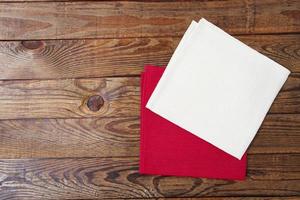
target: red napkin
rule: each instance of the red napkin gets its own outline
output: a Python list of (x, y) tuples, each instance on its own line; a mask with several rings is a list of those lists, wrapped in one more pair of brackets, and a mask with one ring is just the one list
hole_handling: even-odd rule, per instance
[[(228, 179), (241, 180), (245, 178), (247, 161), (246, 154), (239, 160), (203, 140), (161, 117), (149, 110), (145, 106), (161, 76), (165, 68), (152, 66), (146, 66), (145, 69), (141, 76), (141, 132), (140, 155), (140, 168), (139, 170), (141, 174), (152, 174), (165, 175), (186, 176), (207, 178)], [(180, 95), (180, 91), (178, 91), (178, 95)]]

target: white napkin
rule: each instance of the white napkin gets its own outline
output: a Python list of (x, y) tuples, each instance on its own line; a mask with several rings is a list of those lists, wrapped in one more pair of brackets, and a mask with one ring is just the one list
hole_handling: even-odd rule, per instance
[(161, 116), (186, 130), (192, 133), (239, 159), (242, 157), (258, 130), (273, 101), (290, 73), (287, 69), (239, 41), (204, 19), (201, 19), (198, 24), (193, 21), (172, 57), (163, 75), (148, 102), (146, 107)]

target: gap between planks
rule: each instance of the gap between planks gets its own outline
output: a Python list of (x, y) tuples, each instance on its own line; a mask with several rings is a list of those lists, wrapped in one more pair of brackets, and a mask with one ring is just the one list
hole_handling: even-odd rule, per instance
[[(104, 40), (123, 39), (135, 39), (160, 38), (168, 38), (181, 39), (183, 35), (184, 34), (180, 35), (167, 35), (159, 36), (161, 35), (147, 36), (128, 36), (120, 38), (116, 37), (107, 37), (103, 38), (91, 37), (84, 38), (84, 37), (79, 38), (73, 37), (75, 38), (70, 37), (66, 38), (41, 38), (21, 39), (0, 39), (0, 42), (11, 42), (30, 41), (55, 41), (66, 40), (64, 41), (73, 40)], [(283, 36), (296, 35), (300, 35), (300, 31), (296, 31), (294, 32), (290, 32), (270, 33), (245, 33), (229, 34), (234, 37), (251, 36)], [(98, 0), (101, 1), (103, 0)], [(127, 0), (123, 0), (125, 1)], [(1, 5), (1, 1), (0, 3)]]

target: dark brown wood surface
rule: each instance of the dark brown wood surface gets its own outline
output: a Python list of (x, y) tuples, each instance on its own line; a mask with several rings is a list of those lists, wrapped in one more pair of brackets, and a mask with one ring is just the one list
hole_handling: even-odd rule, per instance
[[(0, 199), (160, 199), (247, 200), (293, 200), (300, 199), (300, 2), (296, 0), (274, 0), (190, 1), (186, 0), (170, 1), (108, 1), (6, 0), (0, 2)], [(159, 65), (163, 66), (167, 64), (181, 37), (191, 20), (198, 20), (202, 17), (206, 18), (255, 49), (291, 70), (291, 74), (272, 106), (258, 133), (249, 149), (247, 177), (246, 181), (234, 181), (139, 174), (139, 114), (140, 98), (139, 75), (146, 64)]]
[(299, 166), (297, 162), (300, 158), (299, 154), (260, 154), (256, 155), (249, 155), (248, 161), (249, 165), (248, 169), (247, 180), (243, 181), (232, 181), (176, 177), (148, 176), (138, 174), (138, 157), (90, 158), (40, 159), (36, 159), (0, 160), (0, 171), (3, 175), (2, 180), (2, 184), (6, 189), (0, 195), (2, 197), (13, 195), (11, 191), (18, 191), (17, 195), (24, 196), (28, 195), (37, 199), (44, 198), (52, 198), (56, 199), (65, 198), (99, 198), (103, 197), (110, 198), (137, 198), (160, 197), (193, 197), (208, 196), (212, 197), (217, 196), (258, 196), (262, 195), (275, 196), (285, 196), (300, 195), (299, 188), (300, 181)]
[(181, 35), (185, 31), (191, 20), (199, 20), (202, 16), (222, 27), (227, 31), (233, 34), (266, 33), (294, 33), (300, 31), (299, 10), (299, 0), (266, 0), (262, 1), (246, 0), (233, 0), (231, 1), (178, 1), (150, 2), (116, 2), (112, 1), (92, 2), (60, 2), (14, 3), (2, 3), (0, 6), (0, 17), (2, 20), (0, 23), (0, 39), (48, 39), (91, 38), (111, 38), (134, 37), (159, 36), (176, 36)]
[[(70, 40), (48, 40), (26, 41), (4, 41), (0, 42), (0, 72), (0, 80), (15, 79), (41, 79), (74, 78), (91, 77), (139, 75), (145, 64), (165, 66), (168, 62), (181, 37), (147, 37), (145, 38), (100, 39)], [(300, 56), (299, 52), (300, 46), (299, 42), (300, 36), (296, 34), (278, 35), (257, 35), (237, 36), (237, 38), (286, 67), (293, 72), (300, 73)]]

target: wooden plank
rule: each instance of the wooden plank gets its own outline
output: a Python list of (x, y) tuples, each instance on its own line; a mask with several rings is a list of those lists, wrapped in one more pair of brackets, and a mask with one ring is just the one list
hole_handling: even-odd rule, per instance
[(271, 113), (299, 113), (300, 111), (300, 90), (299, 92), (300, 86), (300, 74), (298, 73), (296, 74), (291, 74), (281, 90), (278, 95), (271, 107), (270, 110)]
[[(0, 158), (41, 158), (45, 157), (49, 158), (66, 157), (88, 157), (139, 156), (139, 142), (140, 138), (139, 127), (140, 126), (139, 117), (109, 118), (92, 118), (70, 119), (45, 119), (13, 120), (4, 120), (0, 121)], [(248, 153), (252, 154), (275, 153), (300, 153), (300, 114), (272, 114), (267, 116), (258, 134), (249, 148)]]
[[(46, 80), (40, 81), (36, 80), (26, 81), (4, 81), (0, 82), (0, 119), (40, 118), (67, 118), (72, 117), (76, 118), (97, 116), (108, 117), (137, 116), (139, 112), (140, 93), (139, 90), (139, 78), (135, 77), (131, 77), (129, 78), (110, 78), (88, 79), (82, 79)], [(101, 95), (104, 101), (104, 105), (96, 112), (89, 110), (87, 105), (90, 97), (95, 95)], [(93, 102), (97, 104), (98, 100), (97, 99)]]
[(119, 198), (140, 198), (163, 197), (186, 197), (243, 196), (285, 196), (300, 195), (300, 154), (260, 154), (256, 155), (250, 155), (248, 159), (248, 173), (246, 181), (234, 181), (202, 179), (183, 177), (150, 176), (140, 175), (138, 172), (138, 158), (134, 157), (126, 158), (92, 158), (62, 159), (22, 159), (18, 160), (8, 159), (4, 159), (0, 160), (0, 198), (3, 199), (11, 197), (17, 199), (60, 199)]
[[(139, 77), (125, 77), (123, 78), (101, 78), (79, 79), (43, 80), (26, 80), (0, 81), (0, 119), (45, 118), (63, 118), (100, 117), (108, 117), (137, 116), (139, 113), (140, 98)], [(299, 93), (300, 85), (300, 73), (291, 75), (276, 99), (271, 108), (270, 113), (300, 113), (300, 97)], [(98, 95), (102, 96), (105, 105), (101, 106), (102, 100), (91, 99), (90, 103), (94, 103), (97, 106), (101, 107), (97, 112), (91, 111), (87, 106), (88, 102), (93, 95)]]
[(8, 120), (0, 121), (0, 158), (36, 158), (49, 157), (96, 157), (125, 156), (139, 156), (139, 117), (125, 117), (123, 118), (96, 118), (74, 119), (61, 119), (19, 120)]
[[(178, 44), (180, 37), (173, 38), (169, 37), (160, 37), (158, 38), (138, 38), (116, 39), (100, 39), (78, 40), (57, 40), (35, 41), (4, 41), (0, 42), (0, 79), (46, 79), (92, 77), (115, 76), (136, 75), (140, 74), (145, 64), (149, 64), (162, 66), (166, 65)], [(239, 36), (237, 38), (274, 60), (291, 70), (293, 72), (300, 72), (300, 54), (296, 53), (300, 50), (300, 35), (251, 35), (249, 36)]]
[(135, 37), (164, 36), (175, 36), (182, 35), (192, 20), (199, 20), (202, 16), (211, 21), (232, 34), (271, 33), (294, 33), (300, 31), (299, 9), (300, 5), (299, 0), (273, 0), (259, 1), (245, 0), (243, 1), (237, 0), (231, 1), (213, 1), (199, 2), (195, 1), (187, 2), (174, 2), (170, 1), (164, 2), (117, 2), (113, 1), (103, 2), (46, 2), (48, 3), (39, 2), (27, 4), (21, 3), (0, 3), (0, 40), (29, 39), (53, 39), (76, 38), (112, 38)]
[(248, 153), (252, 154), (261, 153), (300, 153), (300, 115), (296, 114), (297, 115), (291, 114), (270, 114), (266, 116), (266, 117), (256, 136), (253, 141), (248, 150)]

